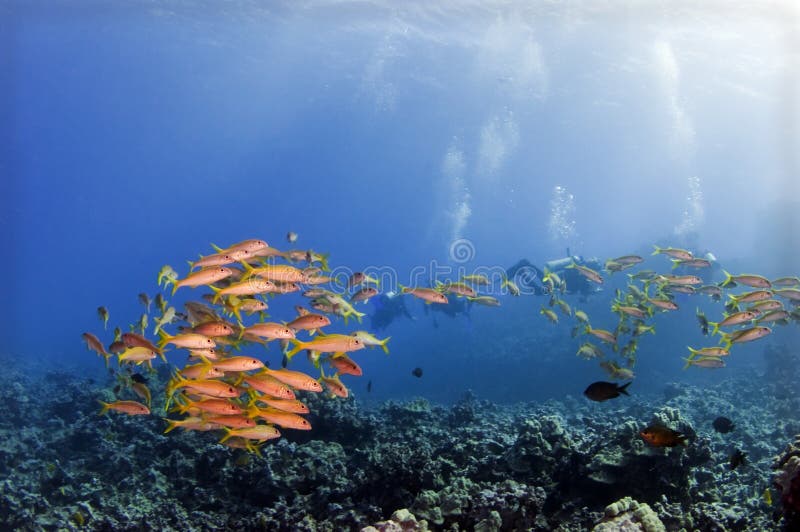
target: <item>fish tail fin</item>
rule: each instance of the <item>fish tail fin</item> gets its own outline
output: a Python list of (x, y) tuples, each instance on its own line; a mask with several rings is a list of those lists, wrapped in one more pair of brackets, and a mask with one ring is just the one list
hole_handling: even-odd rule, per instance
[(178, 288), (181, 286), (179, 282), (175, 281), (177, 282), (174, 282), (173, 287), (171, 292), (171, 296), (174, 296)]
[(729, 351), (731, 347), (733, 342), (732, 341), (731, 335), (723, 332), (721, 341), (724, 349)]
[[(166, 393), (170, 399), (177, 389), (184, 383), (189, 380), (185, 378), (176, 370), (173, 374), (173, 378), (167, 383), (166, 389)], [(169, 407), (169, 399), (165, 408), (165, 409)]]
[(211, 243), (211, 247), (218, 253), (224, 252), (223, 251), (223, 249), (213, 243)]
[(239, 325), (242, 326), (242, 321), (240, 307), (239, 305), (234, 305), (232, 308), (232, 313), (236, 318)]
[(719, 322), (709, 322), (709, 325), (713, 327), (712, 328), (711, 334), (712, 336), (717, 334), (718, 333), (720, 329), (719, 326)]
[(251, 443), (253, 442), (249, 441), (246, 444), (246, 449), (248, 452), (255, 453), (259, 458), (263, 458), (263, 456), (260, 450), (261, 444)]
[(221, 296), (220, 293), (222, 289), (217, 287), (212, 286), (214, 285), (209, 285), (208, 288), (212, 290), (213, 293), (214, 291), (214, 296), (212, 300), (212, 304), (217, 304), (218, 301)]
[(247, 274), (243, 277), (246, 279), (252, 276), (253, 275), (252, 273), (255, 269), (250, 263), (245, 260), (241, 261), (241, 263), (246, 273)]
[(680, 264), (680, 260), (676, 259), (672, 259), (672, 262), (673, 264), (671, 269), (673, 270), (677, 269)]
[(657, 255), (661, 253), (663, 249), (656, 245), (654, 245), (655, 250), (653, 251), (651, 255)]
[(649, 292), (649, 288), (652, 281), (651, 279), (646, 279), (643, 283), (643, 294), (644, 292), (645, 296), (648, 296)]
[(226, 433), (219, 442), (219, 443), (223, 443), (233, 437), (233, 433), (232, 429), (226, 427), (222, 429), (226, 432)]
[(358, 322), (358, 323), (362, 323), (362, 318), (367, 314), (360, 312), (354, 310), (353, 313), (355, 315)]
[(98, 400), (98, 402), (101, 406), (101, 409), (98, 415), (104, 415), (109, 411), (110, 407), (110, 403), (107, 403), (103, 401)]
[(254, 405), (260, 396), (257, 391), (251, 388), (248, 388), (246, 392), (249, 397), (249, 401), (247, 401), (247, 405), (248, 407)]
[(700, 353), (700, 351), (689, 346), (687, 346), (689, 350), (691, 355), (689, 356), (695, 356)]
[(617, 388), (618, 392), (627, 396), (629, 396), (629, 394), (627, 391), (627, 387), (634, 381), (631, 381)]
[(178, 425), (180, 421), (181, 420), (175, 420), (167, 418), (162, 418), (163, 420), (167, 422), (167, 427), (164, 431), (163, 433), (165, 434), (170, 432), (175, 429)]
[(387, 355), (389, 354), (389, 350), (386, 344), (387, 344), (391, 337), (388, 337), (380, 341), (380, 345), (383, 350)]
[(159, 348), (163, 348), (168, 342), (172, 337), (172, 336), (167, 333), (162, 329), (158, 331), (158, 334), (160, 339), (157, 345), (158, 345)]
[(201, 365), (210, 369), (213, 365), (211, 361), (204, 355), (201, 354), (200, 357), (201, 361), (200, 363)]
[(730, 351), (733, 342), (732, 341), (730, 338), (728, 338), (723, 345), (723, 347), (726, 351)]
[(719, 286), (723, 288), (730, 286), (733, 282), (733, 279), (731, 274), (725, 270), (723, 268), (723, 273), (725, 276), (725, 280), (720, 283)]
[(285, 353), (286, 357), (290, 360), (296, 354), (304, 349), (304, 342), (294, 339), (289, 339), (290, 343), (294, 343), (295, 345), (294, 347)]
[(687, 358), (682, 359), (686, 361), (686, 363), (683, 367), (683, 368), (681, 369), (686, 370), (692, 365), (693, 356), (691, 356)]
[(328, 264), (329, 257), (329, 253), (323, 253), (321, 254), (317, 254), (318, 260), (320, 262), (322, 270), (328, 272), (326, 271), (330, 271), (329, 262)]

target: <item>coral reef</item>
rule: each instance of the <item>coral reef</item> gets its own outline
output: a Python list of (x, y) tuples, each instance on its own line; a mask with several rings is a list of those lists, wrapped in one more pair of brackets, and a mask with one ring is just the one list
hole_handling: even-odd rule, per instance
[[(210, 434), (176, 431), (162, 435), (165, 425), (158, 416), (97, 416), (97, 400), (105, 397), (83, 377), (57, 372), (34, 375), (9, 366), (0, 377), (0, 397), (6, 409), (0, 420), (0, 528), (22, 530), (67, 528), (93, 530), (178, 529), (353, 530), (592, 530), (762, 530), (774, 528), (771, 511), (761, 497), (769, 482), (771, 460), (791, 435), (800, 433), (797, 419), (776, 415), (792, 407), (796, 398), (767, 396), (753, 379), (730, 380), (707, 389), (684, 386), (676, 393), (639, 396), (603, 406), (573, 398), (536, 404), (497, 405), (467, 395), (453, 406), (433, 405), (422, 399), (405, 402), (388, 402), (366, 410), (355, 397), (336, 401), (310, 394), (302, 397), (311, 407), (314, 432), (287, 432), (285, 437), (262, 448), (263, 457), (215, 444)], [(786, 524), (797, 517), (800, 439), (777, 462), (776, 484), (782, 491), (776, 502), (786, 507)], [(669, 449), (648, 447), (637, 432), (654, 421), (688, 434), (689, 444)], [(719, 415), (730, 415), (737, 425), (729, 435), (716, 433), (710, 424)], [(727, 460), (735, 447), (748, 453), (748, 463), (732, 471)]]
[(428, 531), (427, 525), (426, 521), (417, 521), (416, 517), (406, 509), (402, 509), (394, 512), (389, 520), (379, 522), (372, 526), (368, 526), (361, 529), (361, 532), (424, 532)]
[(778, 489), (786, 526), (792, 530), (800, 530), (800, 435), (797, 435), (793, 443), (788, 446), (782, 455), (776, 457), (774, 467), (777, 471), (774, 480), (774, 485)]
[(605, 511), (605, 515), (601, 523), (594, 527), (593, 532), (614, 532), (622, 530), (627, 531), (658, 532), (665, 532), (666, 529), (656, 513), (651, 509), (649, 505), (639, 503), (628, 496), (606, 507)]

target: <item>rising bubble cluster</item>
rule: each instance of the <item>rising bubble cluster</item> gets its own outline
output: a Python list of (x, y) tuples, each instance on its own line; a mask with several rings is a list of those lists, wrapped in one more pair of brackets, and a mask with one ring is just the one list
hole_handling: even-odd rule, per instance
[(560, 242), (567, 242), (571, 239), (577, 236), (575, 214), (574, 196), (563, 186), (558, 185), (553, 188), (553, 193), (550, 204), (550, 215), (548, 223), (548, 231), (552, 240)]
[(703, 195), (702, 191), (700, 178), (697, 176), (692, 176), (688, 178), (688, 184), (689, 192), (686, 198), (686, 204), (681, 219), (681, 223), (674, 228), (677, 235), (685, 235), (691, 233), (696, 232), (704, 219)]

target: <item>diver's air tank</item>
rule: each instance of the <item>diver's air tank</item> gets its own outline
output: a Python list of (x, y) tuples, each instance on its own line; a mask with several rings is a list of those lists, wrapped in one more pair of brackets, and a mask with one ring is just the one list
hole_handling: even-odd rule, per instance
[(555, 272), (563, 270), (568, 266), (574, 262), (579, 264), (582, 262), (582, 258), (579, 256), (570, 256), (560, 259), (552, 260), (544, 264), (549, 271), (553, 271)]

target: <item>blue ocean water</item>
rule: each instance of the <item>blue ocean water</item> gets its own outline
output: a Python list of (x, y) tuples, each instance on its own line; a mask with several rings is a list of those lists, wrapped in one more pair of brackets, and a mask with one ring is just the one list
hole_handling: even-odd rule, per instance
[[(127, 327), (143, 313), (136, 294), (156, 294), (156, 273), (166, 263), (185, 275), (187, 261), (247, 238), (262, 238), (279, 249), (300, 248), (329, 253), (332, 266), (359, 270), (378, 268), (400, 283), (427, 285), (435, 268), (506, 268), (524, 258), (537, 265), (572, 254), (605, 259), (633, 252), (647, 257), (646, 267), (669, 272), (668, 259), (650, 256), (653, 244), (687, 247), (700, 254), (711, 252), (725, 270), (776, 276), (800, 274), (798, 75), (792, 7), (781, 18), (746, 2), (720, 16), (721, 5), (651, 9), (623, 2), (591, 7), (483, 2), (430, 6), (425, 3), (130, 3), (126, 4), (7, 2), (0, 6), (2, 121), (0, 152), (4, 188), (0, 221), (5, 304), (0, 311), (4, 352), (35, 367), (68, 367), (84, 373), (105, 371), (98, 358), (81, 346), (80, 333), (93, 330), (108, 344), (113, 326)], [(410, 319), (400, 316), (380, 333), (392, 336), (388, 358), (379, 349), (359, 353), (365, 376), (352, 382), (354, 392), (367, 400), (421, 396), (449, 403), (468, 390), (499, 403), (579, 395), (588, 383), (606, 377), (596, 363), (574, 356), (582, 338), (571, 338), (572, 321), (553, 326), (539, 312), (547, 297), (502, 295), (500, 308), (472, 306), (469, 317), (438, 315), (407, 294)], [(723, 309), (703, 296), (676, 296), (682, 312), (654, 317), (657, 333), (640, 338), (634, 389), (649, 390), (666, 382), (712, 383), (729, 374), (759, 374), (764, 345), (798, 342), (798, 326), (776, 327), (771, 338), (739, 347), (723, 371), (681, 371), (687, 346), (705, 342), (696, 324), (696, 306), (716, 321)], [(625, 289), (626, 273), (620, 273), (584, 302), (567, 295), (568, 304), (586, 310), (594, 326), (613, 330), (617, 319), (609, 310), (615, 288)], [(301, 297), (290, 294), (270, 303), (273, 318), (289, 321)], [(334, 321), (333, 332), (369, 328), (370, 302), (363, 326)], [(104, 332), (95, 311), (101, 304), (110, 310), (110, 329)], [(468, 245), (468, 258), (453, 255), (454, 242)], [(276, 346), (264, 355), (275, 366), (281, 359)], [(201, 293), (182, 288), (177, 303)], [(299, 234), (296, 245), (284, 241), (288, 230)]]

